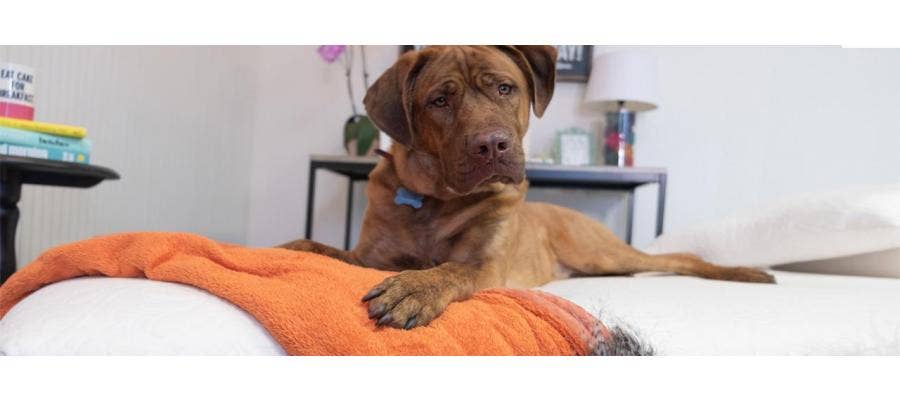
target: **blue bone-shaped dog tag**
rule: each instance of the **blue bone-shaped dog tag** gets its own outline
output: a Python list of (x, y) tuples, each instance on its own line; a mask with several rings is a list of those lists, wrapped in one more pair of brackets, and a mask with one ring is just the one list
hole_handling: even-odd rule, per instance
[(424, 196), (420, 194), (408, 190), (405, 188), (401, 187), (397, 189), (395, 198), (394, 199), (395, 204), (400, 205), (407, 205), (415, 209), (421, 208), (423, 204), (423, 200)]

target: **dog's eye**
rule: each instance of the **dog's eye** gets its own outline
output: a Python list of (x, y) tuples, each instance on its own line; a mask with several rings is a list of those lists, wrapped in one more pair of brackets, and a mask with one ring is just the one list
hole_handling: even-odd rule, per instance
[(499, 94), (502, 96), (508, 95), (512, 90), (512, 86), (508, 84), (500, 84), (498, 87)]
[(446, 97), (442, 96), (440, 96), (432, 101), (431, 104), (436, 107), (443, 107), (447, 106), (447, 101)]

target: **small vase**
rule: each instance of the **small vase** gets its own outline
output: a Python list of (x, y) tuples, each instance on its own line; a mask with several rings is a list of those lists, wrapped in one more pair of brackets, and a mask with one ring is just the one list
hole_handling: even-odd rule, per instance
[(375, 154), (375, 150), (379, 148), (379, 134), (378, 130), (367, 116), (361, 115), (352, 115), (346, 122), (344, 128), (344, 146), (350, 156), (370, 156)]

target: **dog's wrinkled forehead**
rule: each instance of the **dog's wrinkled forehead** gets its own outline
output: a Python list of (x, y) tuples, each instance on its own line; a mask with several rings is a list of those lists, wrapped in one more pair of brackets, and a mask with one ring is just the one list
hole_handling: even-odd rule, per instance
[(434, 46), (422, 50), (423, 55), (429, 61), (423, 65), (416, 79), (416, 98), (427, 96), (429, 90), (436, 86), (450, 83), (470, 87), (476, 87), (480, 83), (490, 80), (511, 80), (521, 87), (527, 87), (528, 82), (523, 72), (512, 59), (501, 51), (493, 47), (457, 46)]

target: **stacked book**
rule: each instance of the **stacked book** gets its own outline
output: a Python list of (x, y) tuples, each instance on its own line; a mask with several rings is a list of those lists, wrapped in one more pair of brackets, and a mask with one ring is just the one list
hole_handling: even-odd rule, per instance
[(87, 129), (80, 127), (32, 121), (28, 120), (0, 117), (0, 154), (80, 163), (89, 163), (91, 148), (91, 142), (85, 138)]

